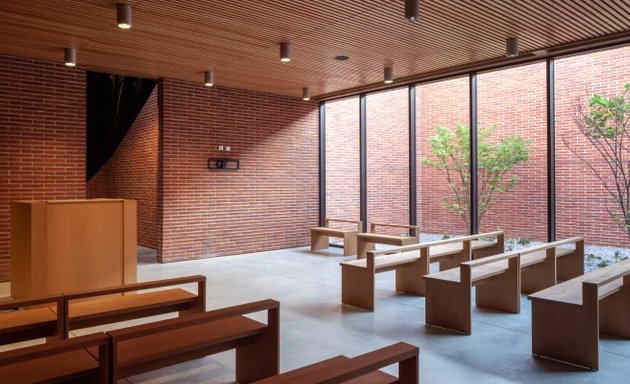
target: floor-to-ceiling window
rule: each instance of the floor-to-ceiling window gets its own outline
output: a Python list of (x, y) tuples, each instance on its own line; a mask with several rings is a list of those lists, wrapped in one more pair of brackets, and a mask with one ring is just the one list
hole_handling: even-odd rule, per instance
[(547, 241), (547, 138), (546, 63), (543, 61), (477, 74), (478, 125), (477, 129), (478, 181), (478, 212), (479, 232), (486, 232), (504, 228), (508, 248), (529, 245), (531, 241), (543, 242)]
[[(366, 96), (367, 176), (367, 215), (369, 223), (384, 223), (405, 225), (409, 223), (409, 153), (408, 88), (404, 87), (375, 93), (371, 93)], [(399, 229), (382, 229), (383, 233), (401, 234), (406, 231)]]
[(416, 141), (417, 167), (417, 218), (424, 240), (431, 240), (453, 235), (466, 235), (469, 231), (468, 227), (470, 220), (468, 211), (470, 196), (468, 178), (469, 168), (468, 139), (470, 110), (469, 103), (469, 76), (416, 85)]
[[(624, 96), (624, 85), (630, 83), (630, 46), (616, 48), (555, 59), (556, 141), (556, 177), (557, 239), (578, 236), (585, 236), (587, 269), (602, 267), (630, 255), (630, 242), (624, 214), (628, 212), (627, 204), (630, 173), (630, 158), (628, 150), (630, 124), (608, 119), (602, 119), (603, 114), (613, 111), (605, 106), (612, 98)], [(630, 103), (630, 90), (625, 96), (625, 102)], [(593, 99), (593, 94), (602, 97)], [(593, 107), (588, 106), (592, 99)], [(630, 117), (627, 111), (624, 118)]]

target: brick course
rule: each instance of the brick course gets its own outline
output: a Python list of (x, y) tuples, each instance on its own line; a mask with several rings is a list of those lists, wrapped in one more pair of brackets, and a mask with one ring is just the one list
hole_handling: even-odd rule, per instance
[(0, 281), (8, 281), (10, 272), (10, 201), (18, 199), (62, 199), (85, 198), (85, 69), (78, 67), (71, 68), (61, 64), (0, 54)]

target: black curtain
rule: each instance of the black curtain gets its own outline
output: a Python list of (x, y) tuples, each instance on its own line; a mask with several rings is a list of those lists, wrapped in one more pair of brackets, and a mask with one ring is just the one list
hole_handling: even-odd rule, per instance
[(86, 134), (87, 138), (86, 149), (86, 176), (87, 182), (94, 176), (113, 154), (118, 146), (122, 141), (146, 102), (158, 81), (132, 77), (87, 71), (86, 88)]

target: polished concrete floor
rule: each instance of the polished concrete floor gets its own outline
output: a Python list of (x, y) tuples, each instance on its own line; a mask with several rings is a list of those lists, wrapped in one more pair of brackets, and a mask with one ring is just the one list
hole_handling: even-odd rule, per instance
[[(465, 336), (424, 325), (424, 298), (395, 294), (394, 289), (394, 272), (377, 274), (376, 308), (374, 313), (363, 312), (342, 306), (340, 302), (340, 262), (354, 257), (342, 257), (342, 249), (334, 248), (324, 251), (312, 252), (305, 248), (292, 249), (168, 264), (156, 264), (150, 251), (140, 251), (139, 280), (143, 281), (202, 273), (208, 277), (207, 295), (208, 310), (268, 298), (277, 299), (281, 304), (281, 371), (285, 371), (339, 354), (354, 356), (401, 340), (420, 347), (420, 383), (537, 383), (630, 383), (630, 340), (602, 336), (600, 343), (600, 371), (592, 372), (555, 362), (531, 357), (531, 321), (530, 304), (526, 297), (522, 296), (522, 314), (515, 315), (473, 308), (473, 335)], [(126, 383), (233, 383), (234, 353), (227, 352), (222, 354), (129, 378)], [(388, 368), (390, 372), (395, 373), (395, 368)]]

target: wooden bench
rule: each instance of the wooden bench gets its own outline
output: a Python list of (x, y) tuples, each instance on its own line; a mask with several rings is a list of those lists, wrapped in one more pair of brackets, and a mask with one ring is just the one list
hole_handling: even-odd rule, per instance
[[(10, 312), (4, 312), (0, 313), (0, 345), (10, 344), (22, 341), (40, 338), (48, 338), (52, 339), (64, 338), (66, 334), (65, 323), (65, 319), (66, 309), (63, 296), (57, 295), (47, 297), (28, 299), (12, 300), (0, 303), (0, 311), (11, 310)], [(56, 303), (56, 307), (49, 308), (48, 305), (53, 302)]]
[[(521, 258), (521, 291), (524, 293), (532, 293), (553, 286), (559, 281), (565, 281), (583, 275), (584, 271), (584, 239), (580, 236), (519, 250)], [(574, 248), (567, 248), (562, 246), (574, 244)]]
[(514, 251), (462, 263), (459, 268), (452, 269), (424, 276), (426, 283), (425, 320), (426, 324), (443, 328), (470, 335), (472, 328), (472, 287), (476, 287), (475, 301), (477, 306), (513, 313), (520, 313), (520, 257), (518, 251)]
[[(334, 237), (343, 238), (344, 242), (344, 256), (354, 255), (357, 254), (357, 235), (362, 227), (362, 222), (358, 220), (349, 220), (343, 219), (325, 218), (324, 223), (324, 227), (316, 227), (311, 229), (311, 250), (329, 249), (330, 237)], [(357, 230), (351, 230), (339, 228), (333, 228), (329, 226), (331, 222), (351, 223), (357, 225)]]
[[(487, 248), (484, 242), (477, 239), (497, 236), (503, 232), (488, 233), (461, 237), (376, 251), (369, 251), (367, 259), (344, 262), (340, 263), (342, 270), (342, 303), (371, 311), (374, 311), (374, 285), (375, 273), (396, 270), (396, 291), (417, 295), (425, 295), (425, 282), (421, 276), (428, 274), (430, 263), (439, 261), (441, 270), (455, 267), (464, 261), (471, 260), (472, 247)], [(494, 249), (503, 249), (496, 246)]]
[[(120, 286), (66, 294), (63, 298), (68, 312), (68, 322), (65, 328), (68, 331), (133, 319), (168, 313), (177, 312), (181, 315), (205, 311), (206, 283), (206, 277), (202, 275), (191, 276), (124, 285)], [(197, 283), (197, 295), (182, 288), (174, 288), (138, 293), (136, 291), (186, 284)], [(127, 296), (115, 295), (126, 292)]]
[(0, 382), (10, 384), (45, 383), (88, 383), (109, 384), (109, 338), (103, 333), (99, 333), (70, 339), (52, 341), (48, 343), (18, 349), (0, 353)]
[(600, 332), (625, 338), (630, 338), (630, 259), (621, 262), (573, 279), (530, 295), (529, 298), (532, 302), (532, 351), (534, 355), (595, 370), (599, 368), (598, 348)]
[[(476, 287), (475, 301), (477, 306), (512, 313), (520, 313), (520, 293), (527, 289), (540, 289), (557, 284), (556, 264), (564, 265), (565, 278), (569, 275), (580, 274), (583, 269), (583, 238), (572, 238), (567, 239), (462, 263), (459, 268), (423, 276), (426, 283), (426, 324), (440, 327), (470, 335), (472, 327), (472, 316), (471, 303), (472, 287)], [(576, 244), (574, 249), (561, 247), (568, 244)]]
[[(279, 302), (272, 300), (265, 300), (146, 324), (108, 332), (111, 338), (111, 361), (112, 365), (111, 376), (114, 383), (119, 379), (228, 350), (236, 349), (236, 380), (240, 383), (248, 383), (278, 374), (279, 368)], [(267, 325), (249, 318), (243, 315), (267, 310)]]
[[(353, 358), (339, 356), (285, 373), (255, 382), (255, 384), (287, 384), (291, 383), (310, 384), (334, 384), (338, 383), (351, 384), (388, 384), (392, 383), (407, 384), (418, 384), (418, 347), (400, 342)], [(398, 377), (393, 376), (379, 370), (381, 368), (398, 362)]]
[[(361, 233), (357, 234), (357, 259), (365, 259), (367, 255), (367, 252), (375, 249), (375, 244), (385, 244), (397, 246), (402, 246), (419, 243), (420, 236), (419, 227), (417, 226), (376, 223), (371, 223), (369, 233)], [(410, 234), (409, 236), (401, 236), (382, 234), (376, 233), (377, 227), (396, 228), (405, 229), (409, 230)]]

